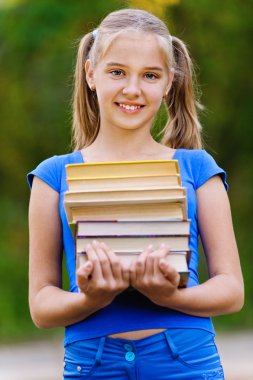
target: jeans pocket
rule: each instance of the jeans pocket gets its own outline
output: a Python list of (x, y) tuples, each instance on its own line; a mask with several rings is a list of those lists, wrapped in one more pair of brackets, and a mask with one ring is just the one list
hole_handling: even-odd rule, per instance
[(90, 359), (83, 359), (81, 363), (66, 361), (66, 359), (64, 363), (63, 378), (66, 379), (77, 379), (82, 378), (89, 375), (94, 371), (95, 367), (95, 361)]
[(72, 379), (85, 378), (94, 373), (98, 368), (101, 361), (101, 356), (102, 356), (105, 338), (100, 338), (92, 339), (88, 340), (78, 341), (68, 344), (65, 348), (64, 364), (63, 379)]
[(191, 369), (200, 370), (203, 374), (206, 373), (208, 377), (211, 372), (220, 371), (221, 366), (220, 359), (214, 338), (214, 334), (210, 332), (204, 330), (198, 329), (176, 329), (170, 333), (170, 335), (177, 354), (177, 360), (183, 365)]

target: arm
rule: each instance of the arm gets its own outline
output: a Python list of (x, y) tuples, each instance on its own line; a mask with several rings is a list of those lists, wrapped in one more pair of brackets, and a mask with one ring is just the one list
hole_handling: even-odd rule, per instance
[[(97, 253), (98, 248), (89, 249), (92, 262), (88, 261), (86, 267), (81, 267), (77, 277), (81, 287), (85, 290), (78, 293), (71, 293), (61, 289), (62, 284), (61, 280), (62, 274), (61, 270), (62, 260), (62, 235), (61, 222), (58, 209), (59, 194), (39, 178), (34, 177), (29, 210), (29, 233), (30, 237), (29, 258), (29, 302), (32, 319), (37, 326), (42, 328), (46, 328), (69, 325), (82, 320), (111, 302), (117, 293), (128, 286), (128, 282), (122, 279), (122, 273), (117, 268), (114, 272), (118, 277), (116, 283), (112, 273), (110, 258), (113, 255), (105, 249)], [(107, 271), (103, 277), (97, 278), (91, 275), (94, 268), (97, 272), (101, 269), (97, 262), (101, 255)], [(114, 265), (118, 268), (117, 261)], [(103, 288), (99, 285), (103, 282)]]
[(197, 190), (198, 214), (198, 220), (201, 238), (206, 256), (209, 274), (209, 279), (204, 283), (198, 286), (184, 289), (177, 289), (178, 279), (176, 271), (167, 265), (163, 259), (160, 259), (158, 265), (164, 276), (164, 280), (160, 279), (160, 284), (156, 281), (155, 288), (151, 286), (143, 288), (143, 284), (137, 284), (142, 292), (154, 302), (162, 306), (169, 307), (179, 311), (194, 315), (206, 317), (236, 312), (242, 308), (243, 304), (243, 282), (238, 253), (233, 228), (229, 203), (227, 195), (221, 180), (219, 176), (215, 176), (210, 179)]

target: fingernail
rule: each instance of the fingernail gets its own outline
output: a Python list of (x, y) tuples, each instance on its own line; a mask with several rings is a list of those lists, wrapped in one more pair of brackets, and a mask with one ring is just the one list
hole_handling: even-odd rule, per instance
[(86, 266), (86, 269), (91, 269), (92, 266), (91, 262), (87, 262), (85, 266)]
[(166, 262), (162, 259), (159, 264), (162, 269), (164, 269), (166, 266)]

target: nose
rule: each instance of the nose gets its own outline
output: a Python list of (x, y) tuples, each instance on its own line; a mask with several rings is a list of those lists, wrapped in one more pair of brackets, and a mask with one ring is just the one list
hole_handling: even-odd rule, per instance
[(141, 94), (141, 90), (139, 82), (137, 78), (129, 78), (129, 79), (125, 85), (125, 86), (122, 91), (123, 95), (124, 95), (130, 98), (136, 98), (140, 96)]

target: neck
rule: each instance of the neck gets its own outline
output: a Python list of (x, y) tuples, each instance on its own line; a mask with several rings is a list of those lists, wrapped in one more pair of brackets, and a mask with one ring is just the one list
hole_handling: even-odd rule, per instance
[(112, 133), (108, 133), (108, 131), (103, 131), (101, 128), (95, 141), (86, 149), (86, 153), (90, 155), (93, 160), (98, 161), (100, 156), (102, 160), (113, 161), (120, 161), (144, 159), (152, 159), (153, 156), (158, 154), (162, 146), (153, 139), (150, 133), (143, 133), (143, 131), (129, 130), (116, 131), (112, 131)]

